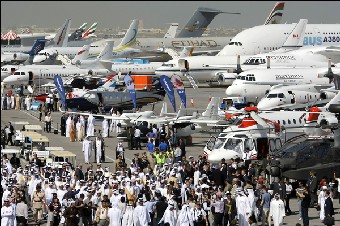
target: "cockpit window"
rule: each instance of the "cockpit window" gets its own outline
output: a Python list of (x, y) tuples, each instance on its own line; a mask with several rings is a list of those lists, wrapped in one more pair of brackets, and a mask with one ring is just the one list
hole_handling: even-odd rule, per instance
[(235, 42), (231, 42), (227, 45), (235, 45)]
[(224, 149), (229, 150), (233, 150), (240, 154), (244, 153), (243, 152), (243, 144), (242, 139), (234, 138), (229, 138), (224, 147)]
[(279, 93), (278, 96), (280, 98), (285, 98), (285, 97), (283, 93)]
[(20, 75), (20, 72), (15, 72), (14, 75)]
[(267, 98), (277, 98), (277, 94), (269, 94), (268, 93)]

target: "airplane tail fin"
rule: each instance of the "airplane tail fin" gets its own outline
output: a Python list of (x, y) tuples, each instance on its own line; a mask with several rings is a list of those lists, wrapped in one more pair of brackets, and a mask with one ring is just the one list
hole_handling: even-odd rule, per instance
[(37, 39), (34, 43), (31, 50), (26, 52), (23, 52), (29, 54), (30, 56), (34, 56), (37, 55), (38, 52), (44, 49), (47, 39)]
[(113, 88), (115, 87), (116, 83), (115, 79), (114, 78), (115, 75), (110, 75), (106, 81), (102, 86), (102, 87), (106, 89)]
[(180, 108), (176, 116), (178, 118), (184, 116), (185, 116), (185, 112), (183, 108), (183, 103), (181, 103)]
[(97, 22), (93, 23), (95, 24), (92, 24), (90, 28), (89, 28), (83, 33), (82, 37), (83, 39), (88, 37), (90, 35), (95, 33), (97, 26)]
[(167, 108), (167, 103), (165, 102), (163, 102), (162, 108), (160, 114), (161, 117), (166, 115), (168, 113)]
[(220, 97), (212, 97), (208, 105), (207, 106), (206, 111), (203, 112), (202, 115), (208, 117), (209, 119), (216, 120), (218, 119), (218, 109), (220, 101)]
[(112, 52), (114, 44), (114, 41), (110, 40), (107, 40), (106, 43), (105, 47), (103, 49), (97, 57), (97, 59), (104, 60), (108, 60), (112, 58)]
[(281, 21), (283, 13), (284, 7), (285, 2), (277, 2), (267, 18), (264, 24), (264, 25), (273, 24), (279, 24)]
[(169, 28), (164, 37), (165, 38), (175, 38), (177, 29), (179, 24), (177, 23), (171, 23), (170, 27)]
[(306, 19), (300, 19), (293, 30), (290, 34), (285, 42), (282, 47), (287, 48), (287, 47), (292, 48), (302, 47), (303, 38), (308, 20)]
[(85, 28), (86, 30), (87, 24), (86, 22), (82, 24), (78, 29), (82, 29), (84, 32)]
[(113, 51), (120, 51), (125, 49), (126, 48), (133, 46), (136, 42), (136, 37), (138, 30), (139, 21), (138, 19), (134, 19), (130, 25), (130, 26), (121, 42)]
[[(198, 37), (202, 36), (202, 35), (207, 28), (207, 27), (217, 15), (222, 13), (226, 13), (219, 10), (213, 9), (211, 8), (199, 7), (194, 13), (185, 26), (184, 26), (176, 37), (178, 38), (189, 37)], [(229, 13), (232, 14), (240, 14), (238, 13)]]
[(179, 56), (179, 58), (183, 58), (185, 57), (192, 56), (192, 53), (194, 49), (194, 46), (189, 46), (191, 47), (184, 47), (182, 51)]
[(90, 45), (84, 45), (82, 48), (72, 60), (72, 64), (77, 64), (82, 60), (86, 60), (88, 58), (89, 54)]
[(61, 28), (59, 28), (59, 29), (55, 36), (53, 40), (53, 46), (56, 47), (65, 47), (67, 46), (69, 30), (70, 30), (71, 20), (72, 19), (67, 19)]

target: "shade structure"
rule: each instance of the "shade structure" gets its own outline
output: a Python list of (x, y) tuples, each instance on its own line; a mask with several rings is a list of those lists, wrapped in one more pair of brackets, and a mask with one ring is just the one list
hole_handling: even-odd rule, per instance
[(11, 30), (9, 32), (4, 35), (1, 36), (1, 39), (10, 40), (15, 40), (17, 38), (17, 34)]

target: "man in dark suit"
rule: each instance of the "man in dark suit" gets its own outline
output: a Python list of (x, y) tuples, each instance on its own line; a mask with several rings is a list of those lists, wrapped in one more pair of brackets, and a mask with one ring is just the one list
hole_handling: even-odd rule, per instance
[(82, 170), (82, 164), (79, 164), (76, 169), (75, 171), (75, 175), (77, 175), (79, 180), (84, 180), (84, 174)]
[(317, 182), (316, 173), (313, 171), (310, 172), (310, 177), (308, 179), (307, 184), (309, 188), (309, 192), (311, 197), (311, 200), (310, 207), (314, 207), (314, 204), (317, 200)]
[(277, 177), (276, 177), (274, 182), (271, 187), (271, 190), (273, 190), (273, 194), (274, 194), (278, 193), (280, 196), (280, 198), (283, 202), (284, 200), (284, 198), (286, 194), (286, 188), (285, 184), (281, 181), (281, 178)]
[[(326, 196), (325, 200), (324, 209), (325, 217), (332, 217), (334, 215), (334, 211), (332, 199), (330, 197), (330, 192), (328, 189), (326, 192)], [(333, 224), (325, 224), (328, 226), (328, 225), (330, 226)]]

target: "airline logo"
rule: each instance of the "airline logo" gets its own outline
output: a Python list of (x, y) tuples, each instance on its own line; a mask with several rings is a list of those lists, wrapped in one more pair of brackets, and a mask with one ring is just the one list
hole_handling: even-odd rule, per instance
[(300, 36), (297, 34), (293, 34), (293, 38), (298, 38)]
[(82, 50), (78, 52), (77, 55), (79, 55), (86, 51), (87, 50)]
[(324, 37), (324, 38), (320, 36), (318, 37), (310, 37), (306, 36), (308, 37), (304, 37), (304, 40), (303, 45), (323, 45), (323, 43), (339, 43), (340, 41), (340, 36), (328, 36)]
[(280, 80), (293, 79), (304, 79), (304, 76), (303, 75), (295, 74), (286, 74), (282, 75), (275, 75), (276, 79), (276, 80)]
[(58, 36), (58, 40), (57, 45), (59, 45), (60, 41), (61, 41), (64, 34), (64, 32), (66, 28), (66, 26), (65, 26), (62, 31), (59, 37)]

